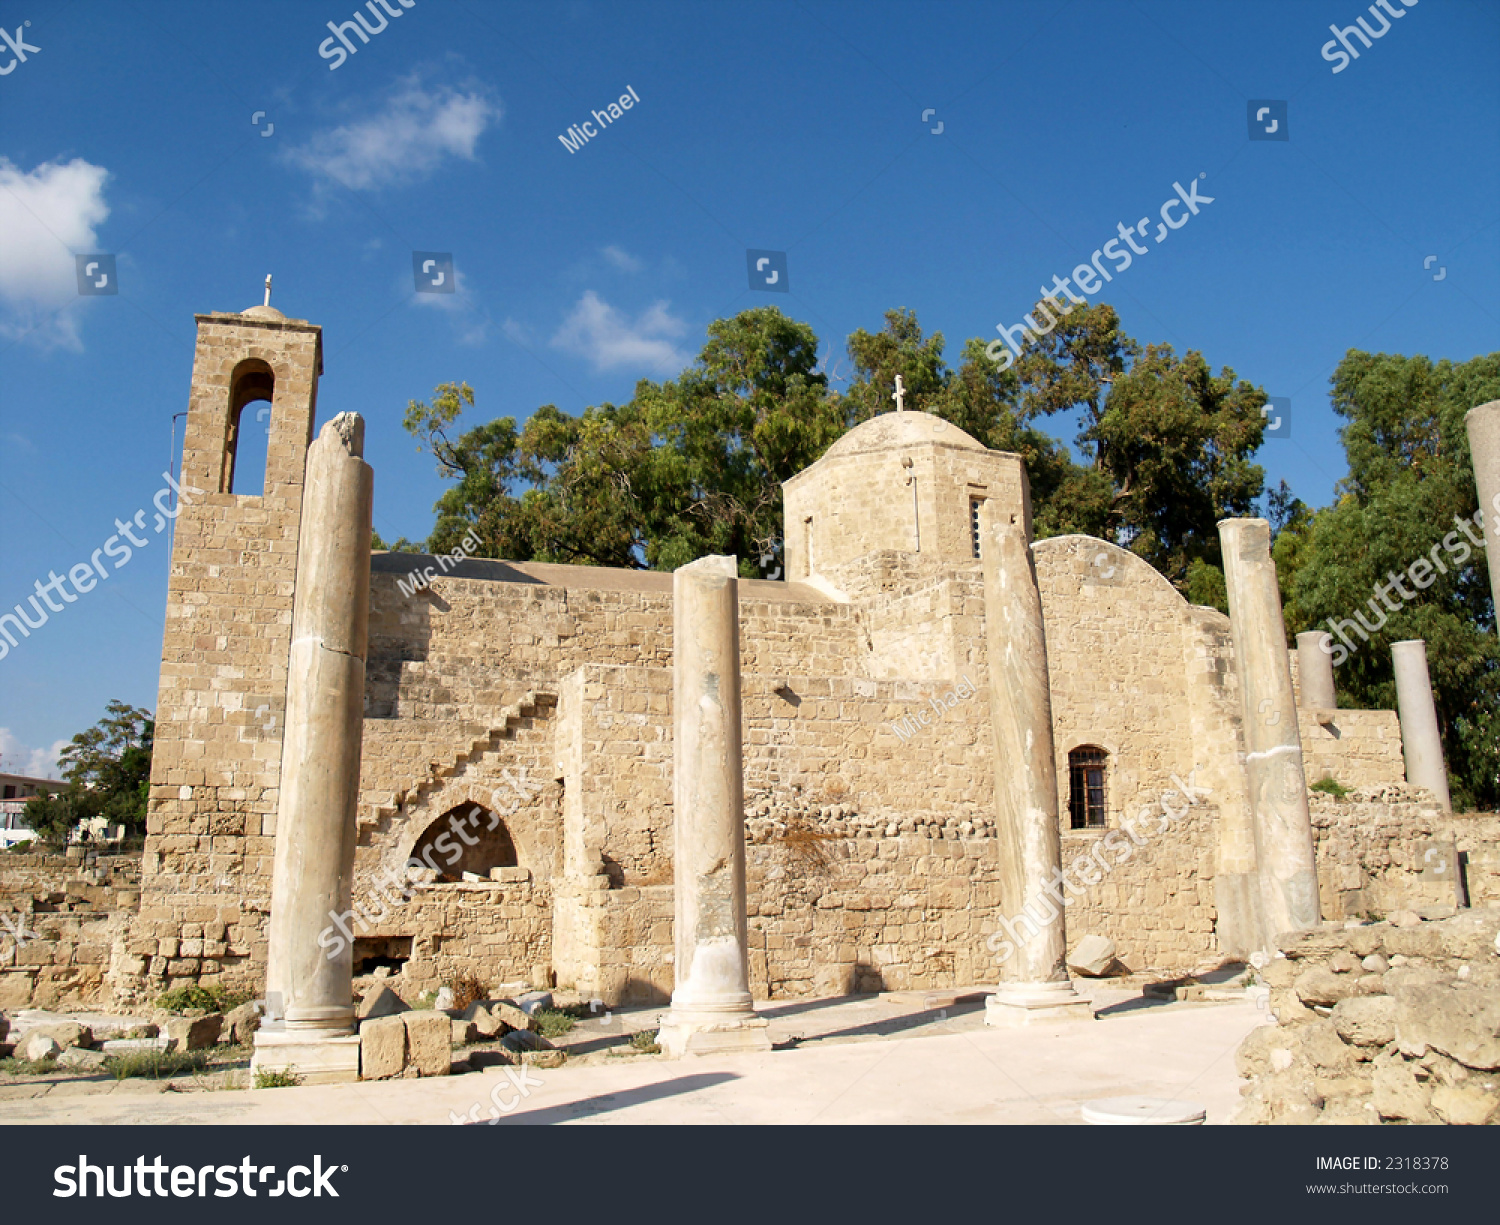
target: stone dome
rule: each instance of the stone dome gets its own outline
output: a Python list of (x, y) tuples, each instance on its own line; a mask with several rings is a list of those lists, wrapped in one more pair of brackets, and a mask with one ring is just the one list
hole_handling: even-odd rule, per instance
[(247, 317), (277, 320), (285, 320), (286, 316), (276, 308), (265, 305), (256, 305), (239, 313)]
[(823, 458), (894, 449), (922, 443), (937, 443), (982, 451), (988, 448), (961, 429), (932, 414), (911, 410), (899, 412), (893, 411), (882, 413), (845, 434), (828, 449)]

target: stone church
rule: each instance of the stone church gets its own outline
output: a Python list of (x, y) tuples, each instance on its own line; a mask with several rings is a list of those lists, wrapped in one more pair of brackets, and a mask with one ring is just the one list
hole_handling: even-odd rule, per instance
[[(982, 504), (1030, 526), (1028, 483), (1020, 456), (989, 450), (957, 428), (923, 412), (895, 411), (860, 425), (784, 486), (785, 577), (739, 582), (751, 984), (757, 998), (992, 984), (997, 966), (986, 946), (1000, 922), (991, 734), (986, 693), (986, 650), (978, 523)], [(328, 940), (352, 942), (355, 974), (385, 967), (418, 991), (459, 980), (565, 985), (608, 1002), (665, 1002), (673, 986), (672, 576), (666, 573), (373, 553), (353, 913), (329, 916)], [(175, 527), (140, 911), (116, 952), (109, 974), (118, 995), (147, 994), (185, 978), (263, 986), (303, 480), (322, 371), (321, 328), (264, 306), (200, 316), (182, 467), (186, 498)], [(1240, 689), (1228, 617), (1187, 603), (1164, 577), (1131, 553), (1091, 537), (1037, 540), (1032, 551), (1045, 620), (1064, 861), (1102, 866), (1068, 904), (1068, 937), (1107, 936), (1128, 969), (1184, 970), (1249, 950), (1233, 912), (1234, 882), (1253, 856)], [(1318, 876), (1325, 918), (1380, 907), (1390, 889), (1416, 881), (1406, 827), (1431, 834), (1437, 806), (1405, 788), (1400, 728), (1395, 713), (1299, 707), (1259, 713), (1299, 728), (1307, 778), (1384, 791), (1408, 817), (1372, 842), (1373, 822), (1326, 816), (1318, 827)], [(231, 493), (241, 419), (250, 405), (271, 406), (264, 490), (254, 497)], [(1169, 824), (1138, 820), (1166, 804), (1181, 815)]]

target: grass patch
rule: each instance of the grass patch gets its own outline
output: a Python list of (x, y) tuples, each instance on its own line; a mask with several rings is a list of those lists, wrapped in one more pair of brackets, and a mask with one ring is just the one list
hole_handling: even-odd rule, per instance
[(569, 1032), (575, 1027), (578, 1018), (568, 1010), (554, 1008), (537, 1011), (533, 1017), (538, 1031), (542, 1036), (550, 1039), (561, 1036)]
[(241, 991), (232, 991), (219, 984), (204, 986), (194, 983), (174, 987), (158, 998), (157, 1007), (164, 1011), (180, 1015), (191, 1011), (201, 1011), (207, 1013), (227, 1012), (252, 999), (253, 993)]
[(254, 1072), (254, 1089), (265, 1089), (300, 1086), (304, 1079), (293, 1066), (283, 1070), (260, 1068)]
[(660, 1053), (661, 1048), (657, 1042), (658, 1033), (651, 1031), (640, 1031), (631, 1035), (630, 1044), (635, 1052), (653, 1054)]
[(179, 1051), (143, 1050), (106, 1058), (105, 1068), (117, 1080), (136, 1078), (161, 1080), (187, 1073), (201, 1072), (210, 1062), (207, 1052), (195, 1051), (187, 1052)]
[(1312, 784), (1309, 790), (1326, 794), (1342, 799), (1350, 793), (1351, 789), (1343, 786), (1331, 777), (1326, 777)]
[(408, 1006), (410, 1010), (415, 1011), (431, 1010), (435, 1008), (436, 992), (429, 991), (423, 993), (414, 1000), (410, 1002)]
[(7, 1057), (0, 1060), (0, 1074), (11, 1075), (42, 1075), (51, 1073), (57, 1070), (56, 1060), (51, 1058), (38, 1061), (30, 1061), (14, 1057)]

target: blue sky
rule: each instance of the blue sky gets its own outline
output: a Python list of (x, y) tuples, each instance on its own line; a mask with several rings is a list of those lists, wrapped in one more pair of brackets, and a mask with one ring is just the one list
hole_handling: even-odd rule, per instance
[[(698, 351), (711, 320), (767, 303), (811, 324), (836, 360), (853, 329), (878, 330), (885, 309), (907, 306), (957, 354), (964, 340), (1019, 321), (1044, 287), (1146, 215), (1195, 179), (1208, 203), (1100, 291), (1135, 338), (1194, 350), (1292, 402), (1291, 437), (1267, 441), (1258, 460), (1309, 504), (1326, 505), (1345, 470), (1326, 380), (1348, 348), (1468, 360), (1500, 340), (1500, 6), (1488, 0), (1420, 0), (1342, 71), (1321, 55), (1332, 25), (1379, 24), (1357, 0), (1191, 2), (512, 4), (489, 0), (418, 0), (336, 66), (318, 51), (354, 0), (0, 3), (0, 337), (0, 612), (95, 550), (164, 485), (175, 414), (186, 410), (196, 313), (250, 307), (273, 272), (276, 307), (325, 329), (319, 421), (350, 409), (365, 415), (380, 534), (425, 537), (442, 484), (399, 423), (406, 403), (445, 381), (469, 381), (479, 400), (470, 422), (629, 399), (637, 379), (671, 377)], [(49, 773), (59, 743), (97, 720), (110, 697), (154, 708), (168, 560), (165, 538), (150, 535), (147, 548), (0, 658), (0, 769)], [(459, 293), (415, 294), (412, 251), (453, 252)], [(574, 153), (558, 137), (630, 88), (641, 101)], [(79, 297), (75, 255), (114, 254), (119, 294)], [(790, 293), (751, 290), (745, 251), (786, 251)], [(1285, 100), (1288, 140), (1249, 140), (1249, 100)]]

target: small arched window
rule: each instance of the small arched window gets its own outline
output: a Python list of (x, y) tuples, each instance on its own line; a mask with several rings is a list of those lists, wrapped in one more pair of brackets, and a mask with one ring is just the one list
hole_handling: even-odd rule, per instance
[(1069, 752), (1069, 791), (1070, 825), (1072, 829), (1104, 828), (1107, 824), (1107, 789), (1106, 784), (1108, 753), (1098, 746), (1081, 746)]

